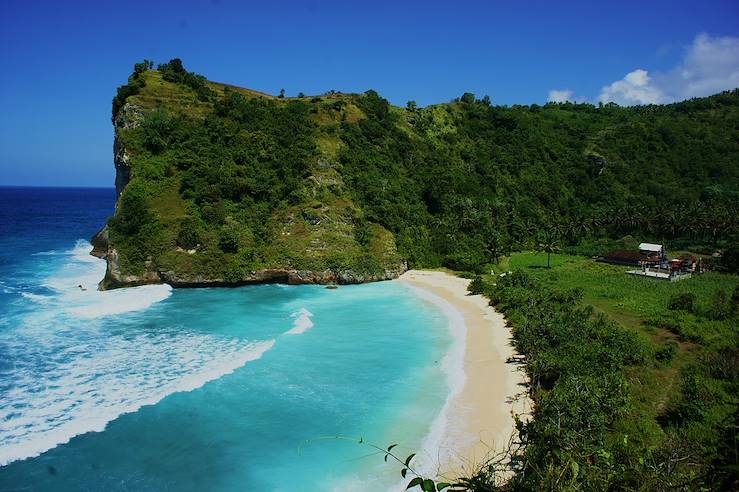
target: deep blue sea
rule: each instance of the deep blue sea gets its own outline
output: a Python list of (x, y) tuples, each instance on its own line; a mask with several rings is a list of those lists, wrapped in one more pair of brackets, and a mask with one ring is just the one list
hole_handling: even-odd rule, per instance
[(105, 270), (105, 262), (89, 255), (89, 239), (113, 212), (115, 192), (111, 189), (0, 188), (0, 491), (157, 490), (259, 491), (383, 490), (398, 483), (400, 467), (388, 464), (367, 445), (333, 436), (357, 438), (383, 446), (397, 442), (399, 455), (421, 450), (450, 392), (442, 361), (452, 342), (445, 316), (403, 283), (385, 282), (328, 290), (320, 286), (269, 285), (223, 288), (174, 290), (164, 285), (100, 292), (95, 289)]

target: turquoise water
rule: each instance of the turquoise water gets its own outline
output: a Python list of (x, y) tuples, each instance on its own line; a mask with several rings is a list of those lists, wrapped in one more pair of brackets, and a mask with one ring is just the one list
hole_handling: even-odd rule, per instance
[(111, 195), (80, 190), (75, 196), (88, 211), (80, 219), (79, 206), (70, 206), (71, 196), (48, 190), (34, 201), (46, 201), (47, 208), (6, 210), (18, 201), (17, 190), (0, 189), (2, 235), (0, 239), (0, 310), (0, 465), (0, 490), (381, 490), (397, 483), (399, 466), (387, 464), (367, 446), (330, 436), (360, 437), (381, 446), (397, 442), (399, 454), (419, 451), (449, 392), (441, 361), (451, 343), (446, 317), (401, 283), (386, 282), (328, 290), (319, 286), (262, 285), (227, 289), (172, 290), (167, 286), (151, 286), (100, 293), (94, 287), (104, 271), (104, 262), (88, 256), (89, 243), (79, 238), (89, 237), (110, 209)]

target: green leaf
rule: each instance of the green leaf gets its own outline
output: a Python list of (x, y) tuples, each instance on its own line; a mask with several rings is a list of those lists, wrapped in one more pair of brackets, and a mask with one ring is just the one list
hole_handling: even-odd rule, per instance
[(400, 473), (403, 478), (405, 478), (407, 473), (407, 468), (403, 468)]
[(390, 445), (387, 449), (388, 452), (390, 452), (393, 448), (397, 446), (397, 444), (394, 444)]
[(411, 461), (414, 457), (417, 454), (413, 453), (407, 457), (405, 462), (405, 466), (408, 467)]
[(436, 485), (436, 490), (439, 491), (440, 491), (451, 486), (451, 483), (441, 482)]
[(573, 480), (577, 479), (577, 478), (579, 471), (579, 466), (577, 462), (573, 461), (571, 463), (572, 474), (573, 476)]
[(427, 480), (423, 480), (421, 487), (424, 492), (435, 492), (435, 486), (434, 482), (430, 479), (425, 479)]
[(417, 477), (410, 481), (406, 488), (406, 490), (418, 485), (422, 485), (423, 481), (423, 479), (419, 477)]

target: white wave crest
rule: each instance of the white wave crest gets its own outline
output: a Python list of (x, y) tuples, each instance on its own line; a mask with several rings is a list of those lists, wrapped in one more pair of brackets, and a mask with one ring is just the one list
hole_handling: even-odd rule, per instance
[(102, 431), (108, 423), (125, 413), (135, 412), (143, 406), (155, 404), (173, 393), (191, 391), (234, 371), (249, 362), (258, 359), (275, 344), (274, 340), (250, 343), (234, 339), (223, 340), (210, 335), (173, 332), (161, 334), (141, 333), (137, 335), (97, 337), (84, 341), (76, 340), (66, 347), (57, 347), (53, 354), (36, 354), (53, 360), (47, 360), (43, 371), (39, 371), (35, 364), (15, 365), (9, 380), (13, 382), (0, 400), (0, 466), (18, 460), (36, 456), (81, 434)]
[(108, 291), (97, 291), (98, 284), (105, 274), (106, 265), (104, 260), (91, 256), (92, 244), (83, 240), (78, 240), (73, 248), (62, 253), (45, 252), (41, 254), (58, 254), (67, 257), (55, 273), (41, 284), (55, 293), (42, 299), (34, 294), (23, 294), (24, 297), (35, 302), (52, 303), (68, 315), (83, 319), (88, 319), (120, 314), (145, 309), (168, 298), (172, 291), (171, 286), (165, 284), (144, 286)]
[(291, 314), (290, 317), (294, 319), (293, 324), (293, 328), (286, 332), (284, 334), (292, 335), (301, 334), (305, 332), (314, 326), (314, 324), (310, 318), (314, 315), (304, 307), (299, 310)]
[(21, 292), (22, 297), (31, 301), (41, 304), (46, 304), (52, 299), (48, 296), (40, 295), (41, 294), (36, 294), (28, 292)]
[(79, 295), (76, 295), (79, 305), (67, 309), (67, 313), (77, 317), (86, 319), (118, 314), (145, 309), (160, 301), (167, 299), (171, 295), (172, 287), (166, 284), (144, 286), (108, 291), (80, 291)]

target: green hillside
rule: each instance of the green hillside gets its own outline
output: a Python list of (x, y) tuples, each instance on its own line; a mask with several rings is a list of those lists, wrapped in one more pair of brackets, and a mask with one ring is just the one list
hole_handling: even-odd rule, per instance
[(97, 240), (109, 264), (105, 287), (164, 281), (178, 285), (227, 284), (266, 281), (345, 283), (393, 278), (407, 267), (443, 267), (479, 271), (505, 253), (540, 242), (545, 235), (565, 245), (602, 244), (630, 233), (643, 238), (712, 248), (736, 240), (739, 205), (739, 90), (670, 105), (623, 108), (614, 105), (564, 104), (501, 107), (467, 93), (453, 102), (421, 108), (410, 102), (406, 108), (393, 107), (375, 92), (297, 97), (277, 97), (215, 82), (186, 71), (178, 59), (153, 69), (151, 62), (138, 63), (126, 86), (120, 87), (112, 105), (116, 137), (117, 186), (122, 193), (108, 228)]

